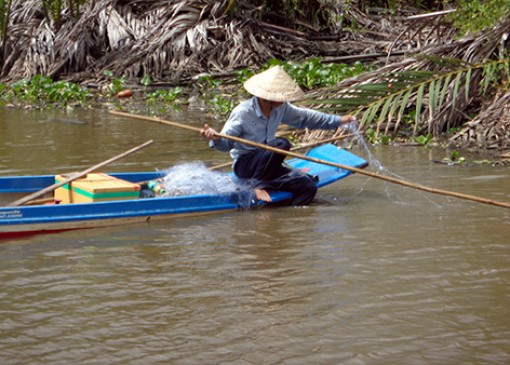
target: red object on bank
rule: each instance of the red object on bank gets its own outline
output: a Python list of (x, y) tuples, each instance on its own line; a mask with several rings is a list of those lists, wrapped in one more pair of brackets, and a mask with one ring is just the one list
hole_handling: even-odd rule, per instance
[(124, 90), (120, 91), (120, 92), (116, 94), (116, 97), (120, 98), (125, 97), (131, 97), (132, 95), (132, 91), (130, 90)]

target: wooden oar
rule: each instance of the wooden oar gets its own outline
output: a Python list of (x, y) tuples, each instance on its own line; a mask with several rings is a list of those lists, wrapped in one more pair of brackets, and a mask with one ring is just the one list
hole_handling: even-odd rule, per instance
[(52, 185), (41, 190), (24, 197), (9, 204), (6, 206), (17, 206), (22, 205), (56, 189), (75, 180), (103, 167), (111, 163), (138, 151), (143, 148), (153, 143), (153, 140), (150, 140), (136, 147), (100, 163), (80, 172), (74, 173), (68, 178), (58, 183)]
[[(218, 137), (257, 147), (278, 153), (284, 155), (339, 168), (367, 176), (394, 183), (399, 185), (424, 191), (435, 194), (443, 195), (476, 202), (506, 208), (510, 208), (510, 203), (496, 201), (476, 196), (438, 189), (418, 184), (411, 183), (400, 179), (382, 175), (361, 169), (311, 157), (290, 151), (281, 150), (267, 145), (261, 144), (248, 140), (228, 135), (217, 133)], [(120, 116), (154, 122), (192, 131), (200, 133), (202, 129), (174, 122), (155, 117), (151, 117), (116, 111), (109, 111), (113, 114)]]

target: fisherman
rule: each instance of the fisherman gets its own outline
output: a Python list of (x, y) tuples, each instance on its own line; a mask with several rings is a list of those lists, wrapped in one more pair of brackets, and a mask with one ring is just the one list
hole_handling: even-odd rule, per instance
[[(342, 117), (296, 106), (290, 103), (302, 99), (305, 95), (298, 85), (284, 70), (281, 66), (275, 66), (248, 79), (243, 86), (253, 97), (235, 107), (222, 129), (221, 134), (233, 136), (287, 151), (291, 149), (291, 143), (285, 138), (275, 136), (278, 126), (282, 123), (301, 129), (305, 128), (331, 130), (338, 128), (341, 124), (346, 124), (356, 120), (355, 116), (347, 115)], [(290, 204), (300, 206), (310, 204), (317, 192), (317, 185), (311, 177), (302, 172), (290, 169), (283, 165), (285, 155), (227, 139), (220, 138), (215, 130), (205, 123), (201, 131), (201, 135), (209, 139), (210, 146), (224, 152), (229, 151), (233, 161), (233, 171), (238, 178), (253, 181), (257, 199), (269, 202), (271, 199), (268, 191), (286, 191), (292, 193)]]

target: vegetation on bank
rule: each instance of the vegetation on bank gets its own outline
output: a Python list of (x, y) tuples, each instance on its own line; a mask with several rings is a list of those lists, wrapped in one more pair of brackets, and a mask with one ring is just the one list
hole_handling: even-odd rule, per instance
[[(200, 101), (210, 106), (216, 115), (223, 117), (227, 116), (240, 99), (248, 95), (241, 90), (243, 82), (256, 73), (252, 69), (244, 69), (236, 72), (236, 82), (232, 85), (225, 85), (221, 80), (215, 79), (208, 75), (199, 76), (192, 87), (173, 87), (156, 89), (152, 88), (150, 77), (146, 76), (140, 79), (134, 90), (130, 86), (125, 78), (115, 75), (109, 71), (104, 72), (108, 81), (101, 90), (94, 90), (71, 82), (59, 81), (53, 81), (50, 77), (38, 75), (9, 84), (0, 84), (0, 94), (3, 106), (23, 108), (35, 108), (39, 109), (52, 108), (93, 107), (105, 101), (111, 102), (117, 100), (121, 107), (121, 99), (130, 98), (135, 93), (136, 104), (140, 108), (145, 106), (150, 113), (161, 114), (168, 110), (176, 109), (183, 105), (187, 104), (189, 99), (196, 94)], [(350, 65), (344, 64), (323, 64), (319, 58), (312, 58), (304, 62), (284, 62), (273, 59), (261, 66), (261, 70), (277, 65), (282, 65), (304, 90), (311, 90), (323, 87), (330, 87), (347, 78), (357, 76), (371, 69), (359, 62)], [(228, 88), (229, 94), (222, 97), (221, 92), (224, 88)]]
[[(453, 140), (473, 142), (471, 136), (476, 134), (475, 144), (481, 147), (508, 148), (510, 125), (504, 108), (493, 108), (507, 100), (509, 68), (508, 39), (510, 20), (503, 17), (510, 6), (510, 0), (403, 1), (300, 0), (264, 2), (260, 0), (182, 0), (178, 1), (44, 0), (36, 1), (0, 0), (1, 66), (0, 98), (5, 105), (31, 108), (93, 106), (103, 102), (160, 115), (197, 98), (218, 116), (225, 116), (244, 94), (240, 85), (251, 73), (280, 62), (308, 93), (310, 106), (342, 113), (356, 113), (371, 143), (388, 143), (400, 135), (425, 146), (435, 137), (448, 133)], [(358, 54), (363, 63), (354, 60)], [(436, 10), (440, 15), (427, 15)], [(348, 63), (340, 62), (346, 56)]]
[(510, 0), (487, 0), (483, 1), (475, 0), (457, 0), (452, 3), (452, 7), (458, 10), (450, 15), (454, 26), (458, 31), (459, 35), (473, 34), (475, 33), (491, 27), (500, 20), (510, 9)]

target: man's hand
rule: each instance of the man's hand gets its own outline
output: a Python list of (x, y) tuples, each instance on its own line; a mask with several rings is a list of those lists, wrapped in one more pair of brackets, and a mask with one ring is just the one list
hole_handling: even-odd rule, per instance
[(354, 116), (350, 115), (346, 115), (341, 117), (341, 124), (347, 124), (358, 121), (356, 120), (358, 119)]
[(207, 124), (204, 124), (203, 128), (201, 129), (200, 134), (204, 137), (214, 141), (217, 141), (219, 138), (216, 131)]

